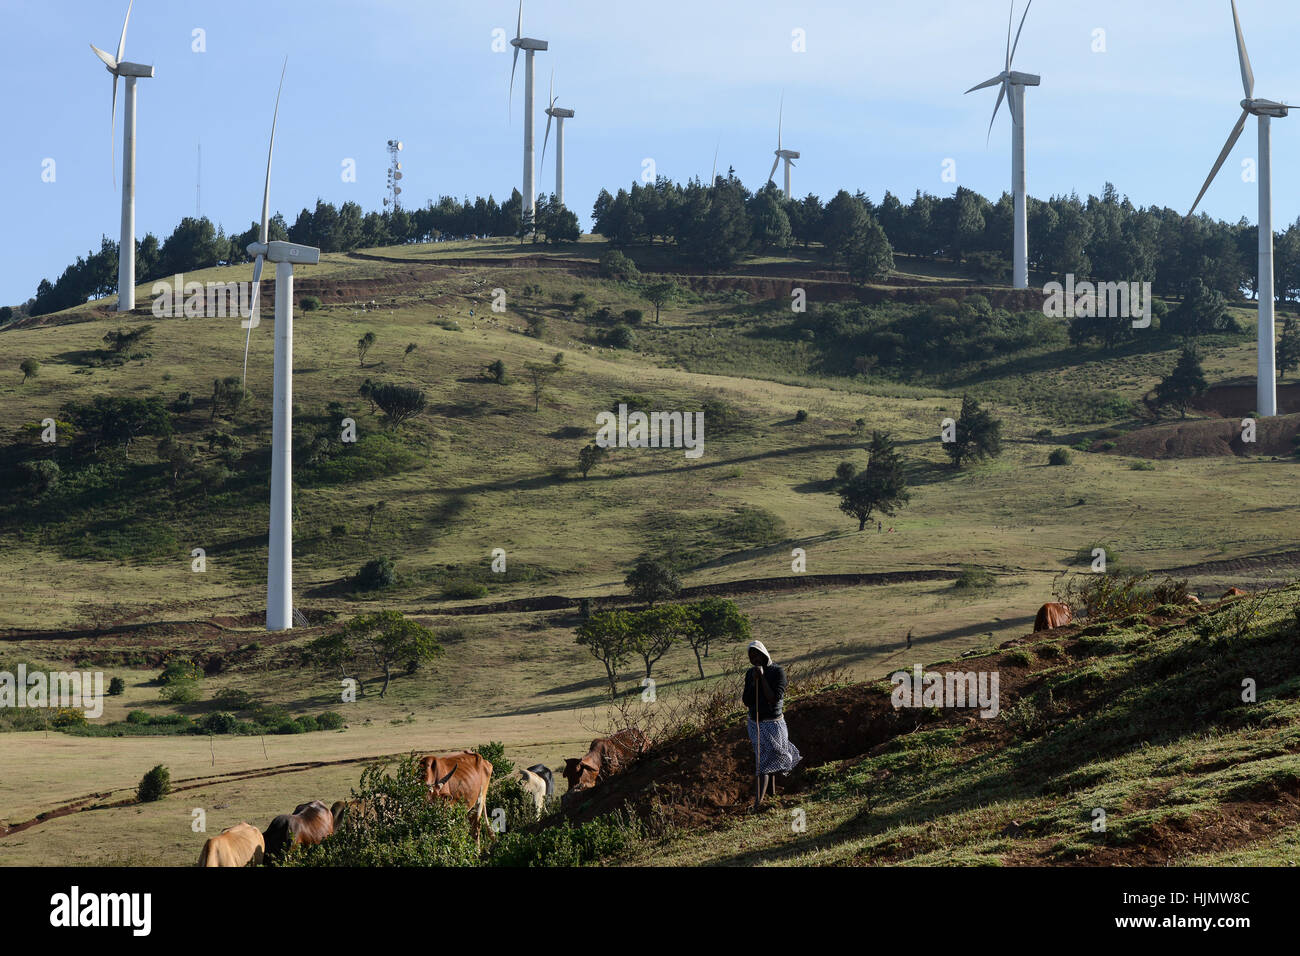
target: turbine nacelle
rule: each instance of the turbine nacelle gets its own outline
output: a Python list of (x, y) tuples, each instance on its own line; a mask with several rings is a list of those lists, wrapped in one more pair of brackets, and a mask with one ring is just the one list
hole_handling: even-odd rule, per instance
[(149, 65), (127, 62), (122, 62), (117, 65), (116, 70), (110, 69), (108, 71), (116, 76), (124, 77), (151, 78), (155, 77), (155, 69), (153, 65)]
[(1041, 76), (1017, 71), (1011, 71), (1005, 75), (1007, 80), (1011, 85), (1022, 86), (1037, 86), (1041, 85)]
[(519, 49), (530, 51), (548, 51), (548, 41), (538, 39), (523, 37), (518, 37), (511, 40), (511, 45)]
[(565, 108), (560, 108), (552, 107), (545, 111), (547, 115), (557, 118), (572, 118), (576, 115), (574, 110)]
[(800, 158), (801, 155), (799, 151), (784, 149), (775, 150), (775, 153), (779, 158), (792, 160)]
[(1282, 118), (1288, 115), (1291, 106), (1264, 99), (1244, 99), (1240, 104), (1246, 112), (1256, 116), (1266, 116), (1276, 118)]
[(311, 265), (319, 264), (320, 252), (319, 248), (278, 240), (265, 243), (255, 242), (248, 244), (247, 251), (253, 257), (262, 256), (265, 260), (275, 263), (287, 263)]

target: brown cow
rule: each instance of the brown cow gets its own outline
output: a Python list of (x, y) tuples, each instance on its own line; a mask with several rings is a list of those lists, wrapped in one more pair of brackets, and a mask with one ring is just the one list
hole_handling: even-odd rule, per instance
[(1071, 623), (1072, 615), (1071, 608), (1067, 604), (1050, 602), (1044, 604), (1037, 613), (1034, 626), (1035, 632), (1063, 627)]
[(619, 772), (628, 763), (649, 749), (649, 740), (638, 728), (623, 729), (608, 738), (598, 738), (592, 741), (589, 751), (583, 758), (566, 758), (563, 774), (568, 782), (570, 792), (588, 789), (607, 777)]
[(333, 826), (335, 833), (339, 830), (344, 819), (350, 816), (355, 818), (372, 815), (373, 811), (369, 800), (362, 799), (354, 800), (338, 801), (331, 805), (330, 810), (333, 821)]
[(480, 824), (486, 812), (486, 796), (493, 772), (493, 765), (483, 755), (466, 751), (462, 751), (444, 756), (428, 755), (421, 758), (418, 763), (419, 774), (429, 789), (429, 796), (466, 804), (470, 807), (469, 816), (471, 831), (475, 839), (476, 846), (480, 846)]
[(265, 843), (262, 833), (245, 821), (221, 831), (217, 836), (211, 837), (204, 843), (198, 862), (198, 867), (242, 867), (250, 863), (259, 864), (263, 861)]
[(334, 819), (329, 808), (320, 800), (299, 805), (291, 814), (282, 814), (275, 817), (263, 834), (266, 858), (275, 859), (291, 846), (299, 844), (312, 845), (321, 843), (334, 833)]
[(1232, 587), (1225, 592), (1221, 600), (1247, 595), (1250, 592), (1237, 587)]

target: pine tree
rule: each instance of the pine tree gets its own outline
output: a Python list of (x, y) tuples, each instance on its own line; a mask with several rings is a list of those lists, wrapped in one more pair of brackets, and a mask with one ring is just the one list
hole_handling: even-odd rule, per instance
[(1280, 377), (1284, 377), (1288, 372), (1295, 371), (1300, 365), (1300, 329), (1297, 325), (1293, 316), (1288, 316), (1284, 322), (1280, 339), (1276, 349), (1276, 366)]
[(1182, 418), (1186, 418), (1187, 410), (1193, 400), (1204, 393), (1208, 386), (1196, 351), (1192, 348), (1184, 348), (1173, 370), (1156, 386), (1155, 393), (1157, 406), (1172, 405), (1180, 411)]

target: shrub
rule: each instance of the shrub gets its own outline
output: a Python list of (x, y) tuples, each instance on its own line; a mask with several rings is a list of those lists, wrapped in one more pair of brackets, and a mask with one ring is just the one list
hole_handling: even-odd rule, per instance
[(300, 298), (299, 307), (303, 312), (312, 312), (320, 309), (321, 305), (321, 301), (317, 296), (308, 295)]
[(354, 579), (354, 583), (357, 589), (365, 591), (372, 591), (385, 589), (393, 586), (397, 579), (393, 562), (388, 557), (381, 557), (370, 561), (361, 567)]
[(599, 259), (599, 269), (601, 277), (622, 280), (630, 280), (639, 277), (639, 270), (633, 261), (619, 250), (607, 250)]
[(148, 712), (140, 710), (134, 710), (129, 712), (126, 718), (128, 723), (139, 725), (145, 725), (149, 724), (151, 720), (151, 716)]
[(1050, 454), (1048, 460), (1049, 465), (1054, 466), (1066, 466), (1072, 464), (1072, 455), (1070, 450), (1066, 448), (1056, 448)]
[(492, 741), (475, 748), (474, 752), (489, 760), (493, 767), (493, 779), (498, 780), (512, 773), (515, 768), (514, 763), (505, 757), (505, 748), (503, 743), (498, 741)]
[(641, 836), (640, 828), (634, 820), (616, 814), (575, 826), (567, 822), (535, 832), (519, 831), (507, 832), (493, 849), (489, 862), (493, 866), (535, 867), (540, 866), (568, 867), (593, 863), (623, 851), (637, 842)]
[(377, 763), (365, 768), (352, 798), (366, 801), (374, 812), (347, 815), (332, 837), (318, 845), (297, 848), (277, 864), (281, 866), (373, 867), (378, 866), (428, 867), (471, 866), (478, 864), (478, 854), (470, 834), (464, 806), (441, 800), (429, 800), (427, 788), (416, 772), (415, 753), (391, 763)]
[(977, 566), (965, 564), (952, 586), (957, 589), (986, 588), (994, 586), (996, 582), (992, 573), (985, 569)]
[(315, 716), (311, 715), (304, 715), (295, 719), (294, 723), (298, 726), (299, 730), (296, 732), (305, 733), (314, 732), (319, 729), (319, 725)]
[(632, 349), (635, 344), (635, 338), (630, 327), (625, 324), (619, 324), (608, 331), (603, 338), (605, 343), (613, 348), (624, 349)]
[(174, 680), (164, 686), (160, 692), (160, 698), (173, 704), (191, 703), (198, 700), (200, 695), (199, 688), (199, 680), (195, 678), (185, 678)]
[(1155, 467), (1154, 463), (1148, 460), (1138, 460), (1130, 463), (1130, 470), (1137, 471), (1154, 471)]
[(219, 691), (212, 696), (212, 701), (223, 707), (233, 711), (250, 711), (256, 706), (251, 694), (244, 690), (232, 688), (226, 688)]
[(642, 310), (638, 309), (626, 309), (622, 315), (623, 321), (629, 325), (638, 325), (642, 323), (644, 318), (644, 314)]
[(234, 715), (226, 712), (217, 712), (206, 715), (198, 721), (198, 726), (203, 732), (211, 734), (228, 734), (234, 732), (238, 723)]
[(473, 599), (485, 597), (488, 591), (485, 585), (470, 581), (453, 581), (445, 585), (441, 592), (442, 599), (450, 600)]
[(343, 728), (345, 723), (344, 718), (339, 713), (330, 711), (317, 715), (317, 724), (320, 730), (338, 730)]
[(170, 791), (170, 773), (164, 765), (159, 764), (145, 774), (138, 785), (137, 798), (139, 802), (151, 802), (159, 800)]
[(51, 721), (51, 726), (56, 729), (62, 729), (88, 726), (89, 722), (84, 712), (76, 708), (59, 708), (54, 714)]
[(504, 824), (503, 833), (509, 833), (537, 822), (538, 815), (534, 798), (527, 792), (516, 778), (496, 779), (494, 774), (494, 781), (489, 790), (487, 798), (487, 813), (489, 821), (497, 819), (496, 810), (504, 810)]
[(123, 678), (119, 677), (114, 677), (109, 681), (108, 695), (113, 696), (118, 696), (123, 694), (125, 690), (125, 683)]
[(851, 462), (843, 461), (836, 467), (835, 478), (836, 482), (840, 484), (846, 483), (856, 475), (857, 471), (856, 466)]
[(800, 409), (796, 412), (795, 419), (796, 423), (802, 423), (808, 420), (808, 413), (805, 409)]

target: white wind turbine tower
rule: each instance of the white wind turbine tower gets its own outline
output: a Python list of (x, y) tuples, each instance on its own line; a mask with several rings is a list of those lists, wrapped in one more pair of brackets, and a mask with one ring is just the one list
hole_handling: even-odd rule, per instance
[(1256, 413), (1269, 418), (1276, 414), (1276, 388), (1274, 326), (1274, 276), (1271, 183), (1271, 118), (1287, 117), (1289, 105), (1254, 97), (1254, 75), (1247, 52), (1235, 2), (1231, 1), (1241, 74), (1245, 96), (1241, 103), (1243, 111), (1187, 216), (1192, 215), (1244, 130), (1248, 116), (1255, 115), (1258, 121), (1258, 289), (1257, 388)]
[[(260, 285), (264, 259), (276, 263), (274, 373), (270, 525), (268, 545), (268, 586), (267, 629), (273, 632), (293, 627), (292, 570), (292, 369), (293, 267), (295, 263), (313, 265), (319, 263), (320, 249), (283, 241), (268, 241), (270, 176), (280, 93), (278, 89), (269, 147), (259, 239), (246, 248), (255, 258), (252, 295), (249, 319), (242, 323), (250, 331), (259, 324)], [(281, 90), (285, 71), (282, 67)]]
[(992, 78), (969, 89), (967, 93), (997, 85), (1001, 87), (989, 126), (989, 135), (1005, 96), (1012, 119), (1012, 170), (1014, 209), (1013, 266), (1013, 287), (1019, 289), (1028, 289), (1028, 259), (1026, 189), (1026, 107), (1025, 87), (1041, 85), (1041, 76), (1011, 70), (1011, 66), (1025, 20), (1032, 1), (1027, 4), (1012, 43), (1011, 26), (1014, 15), (1014, 0), (1009, 17), (1004, 71)]
[(555, 107), (557, 98), (554, 94), (553, 71), (552, 71), (549, 97), (546, 112), (548, 119), (542, 156), (542, 163), (544, 167), (544, 160), (551, 124), (553, 117), (557, 122), (556, 185), (555, 194), (560, 205), (564, 205), (564, 120), (575, 116), (575, 110)]
[(526, 51), (525, 79), (525, 98), (523, 180), (523, 203), (522, 210), (525, 218), (535, 217), (536, 193), (534, 182), (534, 53), (548, 50), (548, 41), (522, 37), (522, 0), (520, 0), (517, 25), (517, 36), (510, 42), (515, 48), (513, 57), (510, 92), (512, 102), (514, 76), (520, 49)]
[(797, 151), (782, 148), (783, 110), (783, 97), (782, 97), (779, 114), (778, 133), (778, 143), (775, 152), (776, 157), (770, 172), (768, 182), (772, 182), (778, 165), (784, 160), (784, 195), (787, 201), (791, 198), (791, 168), (795, 165), (792, 160), (800, 158), (801, 154)]
[(118, 312), (126, 312), (135, 309), (135, 243), (134, 239), (135, 207), (136, 79), (154, 77), (154, 66), (123, 61), (125, 42), (133, 1), (129, 1), (116, 57), (90, 44), (92, 50), (105, 65), (113, 80), (112, 123), (110, 141), (110, 156), (114, 145), (117, 90), (118, 77), (125, 77), (122, 203), (118, 279)]

